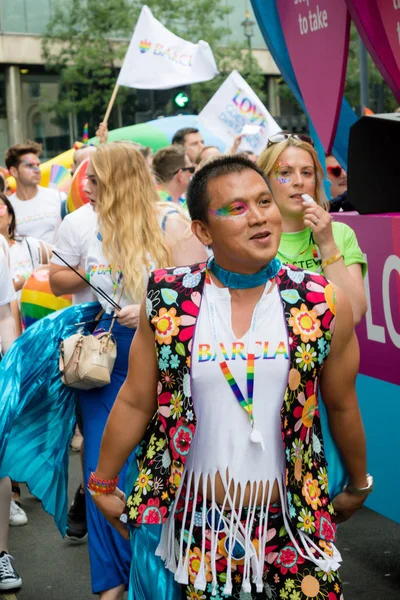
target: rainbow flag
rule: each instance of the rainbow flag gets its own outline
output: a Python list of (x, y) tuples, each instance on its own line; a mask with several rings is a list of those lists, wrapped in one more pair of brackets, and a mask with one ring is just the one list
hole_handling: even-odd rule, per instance
[(49, 188), (57, 189), (58, 191), (68, 193), (72, 178), (69, 170), (65, 167), (57, 164), (53, 164), (51, 168), (49, 184)]
[(85, 123), (83, 130), (83, 135), (82, 139), (83, 143), (87, 144), (89, 140), (89, 128), (88, 123)]

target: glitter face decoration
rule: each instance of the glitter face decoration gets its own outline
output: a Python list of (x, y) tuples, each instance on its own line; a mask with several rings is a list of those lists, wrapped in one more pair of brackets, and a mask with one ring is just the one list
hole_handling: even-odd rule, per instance
[(243, 216), (247, 213), (248, 209), (247, 203), (239, 202), (235, 202), (230, 205), (216, 210), (210, 208), (209, 210), (210, 214), (220, 217), (230, 218), (234, 218)]
[(280, 161), (275, 164), (274, 169), (274, 174), (277, 181), (281, 184), (285, 184), (290, 183), (291, 179), (291, 178), (281, 176), (279, 170), (283, 167), (288, 167), (290, 166), (286, 163)]

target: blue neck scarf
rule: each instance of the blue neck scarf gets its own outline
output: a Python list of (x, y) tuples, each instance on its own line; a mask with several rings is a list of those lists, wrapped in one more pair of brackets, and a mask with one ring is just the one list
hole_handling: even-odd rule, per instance
[(223, 285), (231, 289), (245, 289), (254, 288), (262, 285), (277, 275), (281, 268), (281, 263), (279, 259), (275, 258), (265, 267), (253, 274), (242, 274), (229, 271), (217, 265), (213, 257), (208, 264), (208, 268)]

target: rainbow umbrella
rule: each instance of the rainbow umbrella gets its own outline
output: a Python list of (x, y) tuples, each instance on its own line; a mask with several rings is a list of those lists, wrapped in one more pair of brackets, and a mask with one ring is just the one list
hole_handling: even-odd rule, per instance
[[(221, 140), (216, 136), (202, 124), (198, 122), (196, 115), (179, 115), (181, 116), (165, 117), (156, 119), (146, 123), (129, 126), (113, 130), (109, 132), (108, 141), (114, 141), (125, 140), (134, 141), (143, 145), (151, 147), (155, 151), (170, 144), (175, 133), (179, 129), (187, 127), (196, 127), (201, 133), (204, 139), (206, 145), (215, 145), (223, 152), (226, 148), (226, 143)], [(89, 140), (90, 143), (97, 144), (98, 140), (94, 137)]]
[(78, 167), (74, 174), (69, 190), (67, 200), (67, 213), (70, 213), (88, 203), (89, 200), (83, 190), (86, 183), (86, 172), (89, 161), (89, 158), (86, 158)]
[(24, 327), (27, 328), (38, 320), (58, 310), (68, 307), (72, 305), (72, 296), (70, 295), (57, 297), (52, 294), (49, 282), (49, 266), (46, 265), (33, 272), (26, 281), (22, 289), (21, 300), (21, 314)]

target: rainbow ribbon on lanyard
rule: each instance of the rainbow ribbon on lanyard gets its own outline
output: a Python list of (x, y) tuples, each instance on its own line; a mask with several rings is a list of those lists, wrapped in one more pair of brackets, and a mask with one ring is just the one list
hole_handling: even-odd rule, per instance
[(219, 362), (220, 366), (225, 378), (239, 402), (243, 409), (248, 413), (250, 421), (254, 426), (253, 405), (254, 379), (254, 366), (255, 354), (248, 354), (247, 363), (247, 372), (246, 374), (248, 399), (246, 400), (241, 391), (226, 362), (226, 361)]
[[(254, 381), (254, 374), (255, 354), (248, 352), (247, 359), (246, 377), (247, 389), (247, 400), (244, 396), (227, 364), (226, 360), (222, 360), (218, 357), (221, 370), (227, 382), (236, 398), (243, 409), (247, 412), (252, 428), (250, 436), (250, 440), (261, 445), (262, 450), (265, 450), (263, 439), (260, 431), (255, 428), (253, 409)], [(216, 331), (216, 323), (215, 304), (209, 293), (208, 301), (210, 320), (212, 335), (216, 350), (218, 356), (220, 352), (220, 345), (219, 347)], [(251, 339), (251, 335), (255, 329), (256, 323), (256, 318), (257, 306), (256, 306), (251, 325), (248, 346), (250, 349)], [(211, 282), (208, 275), (205, 282), (209, 284), (209, 289), (211, 289)]]

